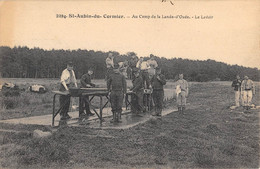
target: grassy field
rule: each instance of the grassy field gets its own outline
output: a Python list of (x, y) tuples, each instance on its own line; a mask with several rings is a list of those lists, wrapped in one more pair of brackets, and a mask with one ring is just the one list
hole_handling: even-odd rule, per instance
[[(125, 130), (97, 130), (85, 128), (76, 128), (68, 127), (60, 128), (51, 137), (40, 139), (36, 139), (29, 136), (18, 136), (4, 142), (0, 147), (0, 161), (1, 167), (12, 168), (124, 168), (235, 168), (259, 168), (259, 109), (250, 110), (248, 113), (243, 113), (242, 107), (235, 110), (229, 109), (230, 105), (234, 105), (234, 93), (230, 86), (232, 82), (209, 82), (207, 83), (191, 83), (190, 91), (190, 95), (188, 99), (188, 107), (184, 114), (174, 112), (162, 118), (162, 120), (151, 120), (144, 124)], [(24, 100), (25, 96), (33, 99), (19, 103), (15, 109), (5, 110), (1, 109), (1, 118), (10, 118), (24, 116), (28, 115), (47, 114), (51, 112), (51, 100), (52, 94), (48, 92), (42, 95), (28, 92), (24, 92), (19, 99)], [(58, 87), (57, 80), (43, 80), (42, 83), (46, 84), (48, 88), (55, 89)], [(257, 84), (257, 91), (252, 103), (259, 106), (259, 84)], [(20, 79), (15, 81), (21, 85), (39, 83), (37, 80), (26, 81), (22, 82)], [(174, 98), (166, 102), (166, 107), (170, 108), (176, 105)], [(174, 87), (174, 83), (168, 82), (166, 88), (170, 88)], [(95, 81), (101, 85), (103, 81)], [(26, 113), (30, 110), (31, 114)]]

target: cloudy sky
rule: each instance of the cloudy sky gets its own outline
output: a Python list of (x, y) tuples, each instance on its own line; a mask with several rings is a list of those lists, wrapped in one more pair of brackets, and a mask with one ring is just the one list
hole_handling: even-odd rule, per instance
[[(31, 48), (36, 47), (47, 49), (81, 49), (105, 51), (115, 50), (122, 54), (132, 51), (136, 52), (139, 56), (147, 56), (152, 53), (158, 56), (169, 58), (184, 58), (200, 60), (212, 59), (230, 64), (236, 64), (251, 67), (255, 67), (260, 68), (260, 0), (234, 0), (230, 1), (218, 0), (213, 0), (209, 1), (203, 0), (196, 1), (168, 0), (165, 3), (160, 0), (144, 1), (145, 0), (133, 1), (104, 1), (100, 0), (96, 1), (47, 1), (35, 1), (25, 0), (23, 1), (0, 1), (0, 46), (27, 46)], [(69, 14), (101, 15), (101, 18), (68, 18)], [(162, 19), (162, 15), (166, 16), (173, 15), (189, 16), (191, 19)], [(116, 18), (112, 19), (102, 17), (104, 14), (109, 15), (124, 15), (123, 19)], [(194, 19), (199, 16), (213, 16), (213, 19)], [(161, 18), (143, 18), (143, 16), (152, 16), (150, 15), (161, 16)], [(58, 18), (56, 14), (66, 15), (67, 18)], [(132, 18), (133, 15), (138, 16), (138, 18)]]

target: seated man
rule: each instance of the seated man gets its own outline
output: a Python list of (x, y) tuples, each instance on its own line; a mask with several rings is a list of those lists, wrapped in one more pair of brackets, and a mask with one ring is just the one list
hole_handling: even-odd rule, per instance
[(132, 80), (133, 86), (130, 90), (134, 92), (133, 93), (131, 96), (131, 105), (132, 105), (131, 109), (132, 113), (136, 114), (137, 115), (141, 116), (140, 114), (144, 111), (143, 98), (144, 92), (144, 88), (142, 76), (140, 74), (138, 69), (136, 67), (134, 70), (133, 68), (134, 79)]
[[(91, 116), (95, 115), (92, 113), (91, 113), (88, 101), (89, 99), (89, 97), (87, 96), (83, 96), (85, 97), (80, 97), (80, 101), (79, 105), (80, 111), (79, 109), (80, 115), (80, 119), (82, 116), (82, 119), (84, 115)], [(93, 70), (94, 69), (90, 68), (88, 69), (88, 73), (84, 74), (81, 78), (80, 82), (81, 84), (81, 88), (89, 88), (97, 86), (91, 82), (91, 75), (93, 74)], [(85, 108), (86, 114), (84, 113), (84, 109), (82, 108)]]
[(114, 73), (111, 74), (109, 79), (107, 81), (107, 88), (109, 92), (111, 105), (113, 116), (112, 123), (115, 122), (121, 122), (120, 120), (122, 109), (124, 95), (126, 94), (126, 80), (124, 76), (120, 73), (118, 64), (115, 64), (114, 67)]

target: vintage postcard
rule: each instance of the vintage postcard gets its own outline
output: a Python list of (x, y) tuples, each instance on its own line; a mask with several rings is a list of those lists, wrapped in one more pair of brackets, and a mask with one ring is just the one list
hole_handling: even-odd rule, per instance
[(260, 0), (255, 0), (95, 0), (59, 0), (55, 1), (45, 0), (1, 0), (0, 6), (0, 168), (259, 168), (259, 148), (260, 72)]

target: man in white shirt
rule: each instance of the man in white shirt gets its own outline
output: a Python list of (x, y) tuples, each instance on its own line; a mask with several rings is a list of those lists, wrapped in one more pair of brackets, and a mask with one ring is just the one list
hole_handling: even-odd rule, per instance
[(147, 61), (150, 67), (148, 71), (150, 76), (156, 75), (155, 74), (155, 70), (158, 66), (156, 59), (155, 61), (155, 56), (152, 54), (150, 54), (150, 59)]
[(106, 80), (108, 80), (110, 76), (113, 72), (114, 64), (114, 56), (111, 52), (107, 55), (109, 56), (106, 58), (106, 65), (107, 69)]
[(250, 107), (252, 103), (252, 98), (254, 94), (255, 96), (255, 89), (253, 81), (248, 78), (248, 76), (245, 76), (243, 82), (242, 80), (241, 89), (242, 93), (243, 97), (242, 96), (243, 100), (243, 105), (246, 109), (250, 109), (248, 108)]
[(140, 57), (140, 59), (137, 63), (136, 66), (140, 71), (141, 75), (143, 79), (144, 86), (146, 89), (151, 88), (151, 85), (149, 75), (148, 70), (150, 67), (147, 61), (144, 61), (143, 57)]
[[(73, 66), (72, 62), (70, 62), (67, 64), (67, 68), (63, 70), (60, 81), (61, 83), (59, 91), (64, 91), (68, 92), (69, 91), (69, 87), (70, 87), (74, 84), (76, 88), (77, 86), (77, 84), (75, 74), (73, 70)], [(64, 106), (61, 109), (60, 113), (61, 119), (62, 120), (70, 119), (71, 118), (68, 114), (70, 103), (70, 96), (65, 95), (61, 95), (59, 100), (60, 102), (60, 106)]]
[(187, 81), (183, 79), (183, 74), (179, 74), (179, 79), (176, 83), (176, 87), (177, 101), (178, 110), (179, 112), (183, 112), (185, 110), (186, 104), (186, 99), (188, 95), (189, 91), (188, 90), (188, 85)]

